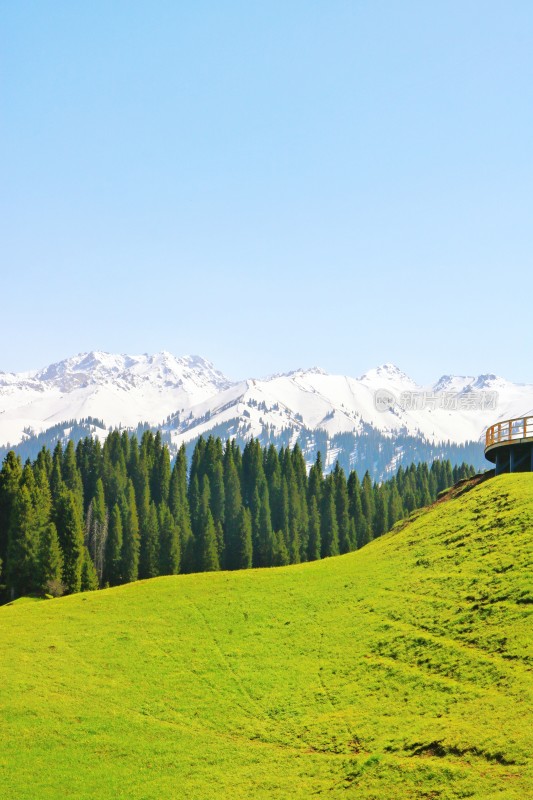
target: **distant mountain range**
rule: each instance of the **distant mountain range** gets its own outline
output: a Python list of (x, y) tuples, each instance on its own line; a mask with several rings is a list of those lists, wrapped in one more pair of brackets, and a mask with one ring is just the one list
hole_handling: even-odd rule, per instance
[(292, 445), (298, 440), (309, 464), (321, 449), (327, 469), (338, 459), (346, 469), (369, 470), (376, 479), (390, 473), (398, 464), (447, 456), (454, 462), (465, 460), (482, 469), (485, 465), (482, 440), (486, 426), (499, 420), (533, 413), (533, 385), (515, 384), (491, 374), (474, 377), (443, 376), (432, 386), (420, 386), (393, 364), (385, 364), (357, 378), (329, 374), (316, 367), (260, 378), (233, 382), (200, 356), (176, 357), (167, 352), (135, 356), (93, 352), (74, 356), (40, 370), (23, 373), (0, 373), (0, 454), (13, 445), (23, 457), (33, 457), (44, 443), (52, 447), (58, 439), (77, 438), (90, 434), (103, 439), (112, 428), (141, 432), (146, 428), (159, 429), (174, 453), (183, 441), (191, 447), (200, 435), (212, 434), (242, 442), (254, 436), (263, 444)]

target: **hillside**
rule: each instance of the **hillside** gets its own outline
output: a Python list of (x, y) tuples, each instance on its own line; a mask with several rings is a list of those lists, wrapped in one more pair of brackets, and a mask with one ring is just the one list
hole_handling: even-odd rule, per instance
[(231, 381), (205, 359), (198, 356), (177, 357), (165, 351), (154, 355), (120, 355), (94, 351), (69, 358), (39, 370), (23, 373), (0, 373), (0, 456), (16, 445), (23, 459), (34, 458), (43, 443), (52, 448), (58, 438), (76, 440), (90, 434), (103, 440), (111, 427), (135, 431), (146, 426), (161, 430), (173, 453), (184, 443), (188, 445), (209, 434), (245, 442), (253, 436), (263, 444), (293, 445), (298, 441), (310, 466), (320, 449), (327, 470), (338, 460), (346, 470), (356, 466), (362, 475), (368, 469), (376, 479), (397, 467), (398, 462), (449, 458), (453, 463), (470, 462), (480, 469), (484, 466), (481, 439), (488, 424), (525, 414), (533, 407), (533, 386), (516, 384), (492, 374), (473, 376), (442, 376), (430, 385), (420, 385), (394, 365), (385, 364), (357, 377), (329, 374), (317, 367), (259, 378)]
[(55, 800), (59, 798), (182, 798), (186, 799), (348, 797), (387, 800), (467, 798), (521, 800), (533, 794), (533, 776), (526, 762), (532, 750), (530, 636), (533, 474), (494, 477), (451, 500), (440, 502), (358, 552), (309, 564), (269, 570), (167, 577), (41, 603), (18, 604), (0, 608), (0, 645), (3, 656), (0, 702), (3, 723), (0, 734), (0, 783), (4, 800)]

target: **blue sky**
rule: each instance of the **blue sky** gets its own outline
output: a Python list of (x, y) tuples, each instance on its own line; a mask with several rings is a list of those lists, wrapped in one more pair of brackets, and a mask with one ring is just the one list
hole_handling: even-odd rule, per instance
[(531, 304), (533, 271), (533, 3), (479, 0), (326, 0), (98, 2), (20, 1), (0, 6), (0, 253), (2, 328), (0, 370), (29, 370), (81, 351), (200, 353), (234, 379), (317, 364), (332, 372), (355, 375), (390, 360), (421, 382), (446, 374), (496, 372), (515, 381), (533, 382)]

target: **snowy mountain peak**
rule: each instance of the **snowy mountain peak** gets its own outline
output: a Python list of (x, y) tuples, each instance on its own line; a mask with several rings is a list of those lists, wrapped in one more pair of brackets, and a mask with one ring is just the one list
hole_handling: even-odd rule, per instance
[(404, 372), (395, 365), (391, 363), (386, 363), (364, 373), (358, 380), (364, 383), (371, 384), (378, 386), (380, 382), (392, 382), (415, 386), (415, 382)]
[(327, 371), (317, 366), (307, 368), (299, 368), (286, 372), (275, 373), (268, 376), (263, 380), (268, 381), (283, 378), (288, 378), (301, 377), (315, 375), (328, 375)]
[(458, 376), (444, 375), (433, 385), (432, 390), (436, 392), (451, 392), (458, 393), (466, 391), (497, 390), (504, 388), (510, 385), (506, 380), (490, 373), (477, 376)]
[(509, 382), (502, 378), (494, 374), (489, 373), (478, 376), (475, 380), (472, 387), (478, 390), (487, 389), (496, 390), (509, 385)]
[[(35, 372), (0, 374), (0, 445), (18, 442), (71, 420), (102, 419), (102, 438), (111, 427), (134, 429), (145, 424), (163, 428), (173, 448), (216, 430), (224, 437), (258, 438), (287, 445), (299, 441), (308, 448), (313, 437), (328, 437), (333, 461), (345, 437), (365, 435), (370, 430), (391, 438), (408, 435), (424, 441), (461, 443), (480, 440), (487, 425), (526, 413), (533, 407), (533, 386), (513, 384), (489, 373), (477, 377), (443, 375), (434, 386), (419, 386), (393, 363), (386, 363), (368, 371), (360, 378), (329, 374), (316, 366), (264, 378), (232, 382), (209, 361), (197, 354), (178, 357), (167, 351), (137, 355), (113, 354), (96, 350), (72, 356)], [(450, 405), (448, 394), (467, 394), (489, 392), (491, 402)], [(381, 389), (395, 402), (379, 403)]]
[(147, 354), (137, 355), (112, 354), (100, 351), (91, 351), (68, 358), (32, 373), (31, 377), (39, 383), (58, 388), (61, 392), (70, 392), (78, 388), (92, 386), (100, 386), (112, 383), (123, 388), (133, 387), (149, 382), (152, 386), (169, 387), (180, 387), (186, 384), (202, 388), (211, 387), (215, 391), (227, 388), (232, 383), (208, 361), (198, 356), (186, 356), (178, 358), (166, 350), (152, 355)]
[(472, 385), (475, 380), (475, 376), (462, 376), (442, 375), (436, 383), (432, 387), (433, 392), (460, 392)]

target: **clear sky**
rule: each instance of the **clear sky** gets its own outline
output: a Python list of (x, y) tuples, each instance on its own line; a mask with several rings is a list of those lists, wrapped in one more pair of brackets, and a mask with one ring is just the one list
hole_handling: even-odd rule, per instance
[(515, 381), (532, 382), (533, 198), (533, 2), (514, 0), (119, 0), (4, 2), (0, 2), (0, 371), (31, 369), (82, 351), (199, 353), (235, 379), (312, 365), (354, 376), (390, 360), (422, 383), (447, 374), (495, 372)]

